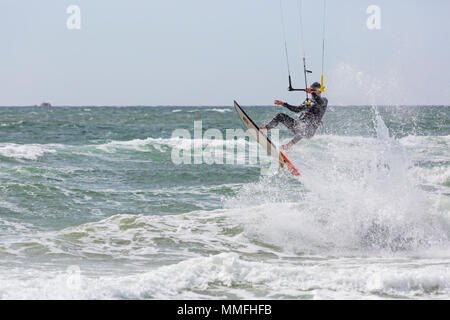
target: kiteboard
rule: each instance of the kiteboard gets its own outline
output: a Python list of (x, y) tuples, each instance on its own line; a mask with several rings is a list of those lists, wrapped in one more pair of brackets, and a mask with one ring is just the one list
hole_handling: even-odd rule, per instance
[(275, 145), (271, 141), (259, 128), (253, 121), (245, 112), (239, 105), (235, 100), (234, 105), (239, 117), (245, 126), (258, 143), (266, 150), (268, 154), (275, 158), (279, 163), (281, 168), (287, 168), (287, 170), (295, 176), (300, 176), (300, 174), (297, 170), (283, 153), (284, 152), (279, 151)]

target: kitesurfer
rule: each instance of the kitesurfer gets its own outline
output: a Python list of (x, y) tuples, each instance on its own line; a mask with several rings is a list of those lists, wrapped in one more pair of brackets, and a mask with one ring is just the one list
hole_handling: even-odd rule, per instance
[(266, 126), (260, 127), (261, 130), (270, 130), (276, 127), (280, 122), (283, 124), (295, 134), (294, 138), (290, 142), (285, 145), (281, 145), (283, 150), (289, 150), (292, 146), (303, 138), (312, 138), (320, 124), (326, 110), (328, 102), (327, 98), (321, 96), (321, 83), (315, 82), (308, 88), (304, 90), (312, 96), (312, 101), (307, 100), (299, 106), (293, 106), (279, 100), (275, 100), (275, 105), (279, 105), (288, 108), (290, 111), (298, 113), (304, 111), (297, 121), (284, 113), (277, 114)]

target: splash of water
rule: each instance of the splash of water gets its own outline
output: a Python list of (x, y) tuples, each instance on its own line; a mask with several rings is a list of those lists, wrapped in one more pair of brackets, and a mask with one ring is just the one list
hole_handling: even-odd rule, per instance
[[(287, 251), (316, 253), (337, 251), (356, 252), (404, 252), (415, 251), (425, 248), (448, 247), (449, 239), (449, 214), (437, 211), (434, 203), (436, 199), (429, 196), (409, 174), (414, 165), (412, 160), (404, 146), (397, 140), (389, 135), (389, 131), (380, 115), (375, 111), (374, 123), (377, 134), (375, 138), (360, 138), (328, 136), (326, 147), (313, 139), (303, 143), (301, 153), (297, 161), (302, 163), (302, 187), (279, 178), (264, 178), (253, 188), (244, 188), (236, 199), (228, 202), (229, 206), (252, 206), (259, 202), (260, 206), (254, 212), (246, 213), (244, 220), (248, 236), (256, 240), (280, 247)], [(287, 191), (288, 196), (282, 196), (283, 192), (270, 192), (275, 188)]]

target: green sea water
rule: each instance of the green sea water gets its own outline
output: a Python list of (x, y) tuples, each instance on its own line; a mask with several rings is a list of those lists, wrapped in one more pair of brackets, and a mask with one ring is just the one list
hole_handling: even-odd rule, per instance
[[(264, 162), (236, 164), (174, 164), (172, 152), (179, 147), (205, 149), (210, 142), (221, 148), (231, 141), (224, 140), (204, 141), (197, 146), (192, 140), (173, 137), (174, 129), (187, 129), (194, 137), (194, 121), (202, 121), (202, 130), (217, 129), (225, 135), (226, 129), (244, 128), (232, 107), (162, 107), (1, 107), (0, 113), (0, 298), (163, 299), (180, 298), (450, 298), (450, 106), (373, 107), (369, 106), (329, 107), (321, 126), (313, 139), (300, 141), (287, 155), (303, 175), (297, 180), (285, 173), (261, 174)], [(280, 109), (273, 107), (243, 106), (257, 124), (266, 124)], [(291, 132), (281, 127), (281, 143), (289, 141)], [(235, 150), (236, 158), (247, 156)]]

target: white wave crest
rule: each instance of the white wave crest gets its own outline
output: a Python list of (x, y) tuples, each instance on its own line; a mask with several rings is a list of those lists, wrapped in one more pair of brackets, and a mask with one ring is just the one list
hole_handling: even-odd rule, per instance
[(56, 153), (56, 150), (49, 146), (33, 144), (20, 145), (18, 144), (4, 144), (0, 146), (0, 156), (16, 159), (31, 160), (36, 160), (42, 156), (47, 153)]
[(204, 257), (192, 258), (175, 264), (163, 266), (129, 275), (107, 275), (95, 276), (78, 266), (79, 273), (76, 277), (68, 271), (51, 272), (29, 271), (19, 277), (20, 270), (11, 270), (8, 277), (4, 274), (0, 274), (0, 298), (5, 299), (192, 299), (214, 299), (221, 298), (258, 299), (262, 294), (267, 298), (351, 299), (406, 298), (430, 297), (448, 299), (450, 292), (450, 272), (445, 260), (434, 264), (416, 265), (415, 269), (404, 269), (407, 259), (402, 264), (399, 260), (383, 261), (373, 259), (362, 264), (360, 260), (350, 258), (330, 259), (325, 262), (311, 258), (302, 260), (299, 264), (282, 261), (271, 263), (260, 261), (248, 261), (237, 254), (230, 252)]
[(202, 109), (186, 110), (178, 109), (172, 110), (172, 113), (187, 112), (187, 113), (202, 112), (217, 112), (221, 113), (232, 112), (233, 110), (229, 108), (211, 108), (207, 109)]

